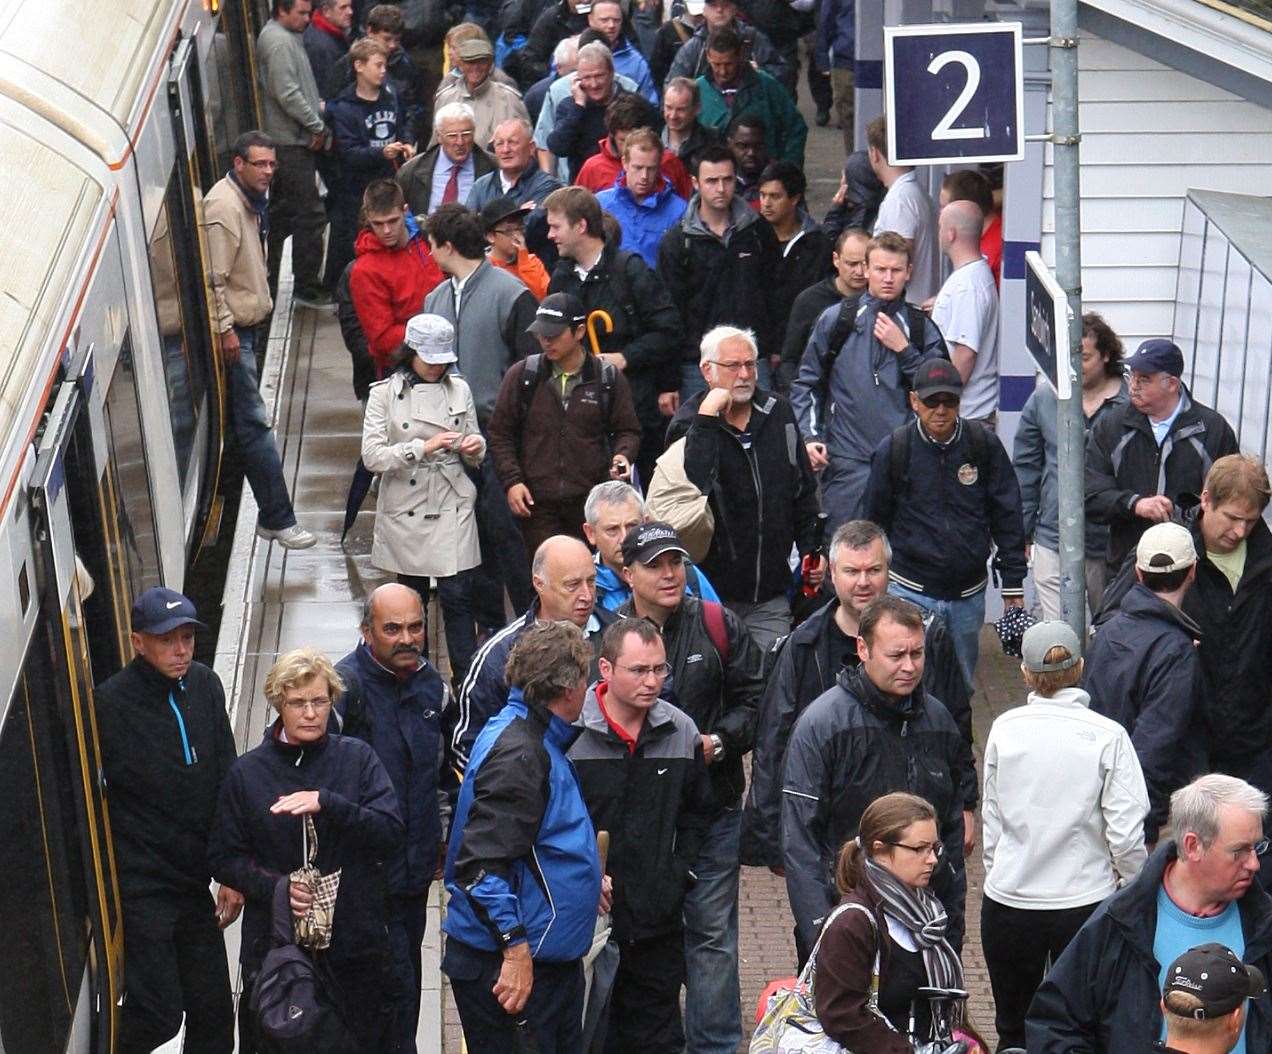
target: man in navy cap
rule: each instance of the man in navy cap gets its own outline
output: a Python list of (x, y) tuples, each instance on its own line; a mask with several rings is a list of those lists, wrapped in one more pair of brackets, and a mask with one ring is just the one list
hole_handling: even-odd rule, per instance
[(125, 990), (117, 1051), (135, 1054), (151, 1051), (177, 1033), (185, 1017), (185, 1051), (203, 1054), (229, 1054), (234, 1048), (234, 1017), (222, 930), (236, 919), (244, 903), (240, 893), (222, 885), (212, 898), (206, 846), (222, 782), (237, 753), (220, 680), (211, 669), (193, 660), (195, 628), (204, 628), (190, 599), (175, 591), (157, 586), (139, 595), (131, 613), (133, 661), (94, 690), (96, 717), (122, 905), (125, 940)]
[(1178, 346), (1162, 337), (1145, 340), (1126, 364), (1129, 372), (1130, 402), (1103, 414), (1090, 433), (1086, 451), (1085, 500), (1087, 517), (1111, 527), (1107, 557), (1110, 573), (1114, 574), (1151, 524), (1170, 520), (1181, 495), (1200, 495), (1208, 471), (1217, 458), (1240, 451), (1233, 429), (1219, 413), (1194, 401), (1182, 381), (1184, 358)]

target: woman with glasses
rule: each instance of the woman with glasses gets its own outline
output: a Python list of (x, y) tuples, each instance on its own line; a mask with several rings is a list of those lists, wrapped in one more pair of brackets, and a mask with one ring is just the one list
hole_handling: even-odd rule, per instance
[(1000, 1048), (1025, 1047), (1025, 1015), (1049, 961), (1054, 962), (1099, 903), (1135, 876), (1146, 861), (1143, 824), (1150, 805), (1141, 767), (1127, 732), (1117, 723), (1090, 710), (1088, 693), (1078, 687), (1084, 670), (1077, 637), (1066, 623), (1052, 620), (1029, 627), (1022, 640), (1022, 673), (1030, 692), (1027, 703), (996, 718), (985, 746), (983, 807), (985, 882), (981, 914), (982, 942), (994, 997)]
[(963, 971), (957, 954), (945, 938), (947, 918), (943, 906), (927, 888), (945, 850), (938, 833), (935, 809), (923, 798), (899, 791), (876, 799), (863, 812), (856, 837), (844, 845), (837, 859), (835, 881), (842, 898), (839, 910), (824, 929), (815, 953), (813, 993), (817, 1016), (827, 1036), (850, 1050), (884, 1054), (907, 1054), (912, 1050), (911, 1037), (929, 1037), (931, 1006), (918, 992), (922, 988), (962, 989)]
[[(314, 649), (302, 648), (280, 656), (265, 678), (264, 694), (277, 714), (260, 745), (237, 759), (223, 783), (208, 854), (216, 879), (242, 891), (246, 899), (240, 948), (244, 995), (239, 1004), (239, 1051), (249, 1054), (260, 1047), (248, 997), (270, 943), (272, 907), (278, 881), (305, 866), (304, 818), (312, 817), (317, 837), (316, 867), (322, 876), (340, 871), (330, 948), (321, 953), (334, 979), (347, 1025), (365, 1051), (386, 1049), (383, 1032), (390, 1021), (395, 995), (385, 926), (383, 864), (405, 837), (397, 800), (386, 771), (369, 745), (359, 740), (327, 733), (332, 702), (345, 685), (328, 659)], [(293, 916), (304, 917), (315, 901), (308, 884), (291, 881), (288, 895)]]

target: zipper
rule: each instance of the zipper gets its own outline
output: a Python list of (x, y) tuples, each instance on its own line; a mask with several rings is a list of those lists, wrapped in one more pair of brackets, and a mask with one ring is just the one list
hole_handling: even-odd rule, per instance
[(755, 581), (753, 593), (753, 602), (758, 603), (759, 586), (761, 579), (761, 564), (763, 553), (764, 538), (763, 525), (763, 493), (761, 480), (758, 471), (755, 455), (756, 439), (753, 434), (750, 448), (745, 452), (752, 475), (756, 491), (757, 527), (757, 550), (755, 570)]
[[(197, 762), (197, 753), (190, 743), (184, 719), (179, 706), (176, 702), (172, 691), (170, 689), (168, 697), (169, 704), (176, 719), (182, 745), (184, 762), (186, 766), (191, 766)], [(184, 681), (180, 680), (178, 684), (184, 694), (185, 690)]]

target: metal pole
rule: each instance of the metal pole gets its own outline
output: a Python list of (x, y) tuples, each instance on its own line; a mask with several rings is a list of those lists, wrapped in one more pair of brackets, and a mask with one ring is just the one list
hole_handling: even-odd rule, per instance
[[(1078, 0), (1051, 0), (1051, 49), (1055, 206), (1055, 280), (1066, 293), (1070, 312), (1067, 347), (1071, 381), (1071, 397), (1058, 401), (1058, 444), (1059, 528), (1061, 595), (1065, 618), (1083, 643), (1086, 639), (1084, 472), (1084, 437), (1081, 377), (1081, 286), (1078, 85)], [(1066, 368), (1065, 355), (1059, 354), (1058, 369)], [(1058, 351), (1065, 346), (1057, 333)]]

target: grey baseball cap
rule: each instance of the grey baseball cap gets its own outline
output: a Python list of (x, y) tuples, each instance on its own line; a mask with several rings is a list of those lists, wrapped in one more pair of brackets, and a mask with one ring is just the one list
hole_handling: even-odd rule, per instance
[(432, 314), (418, 314), (409, 319), (405, 329), (405, 342), (423, 362), (430, 364), (446, 364), (456, 362), (454, 328), (451, 322), (441, 316)]
[[(1081, 661), (1081, 647), (1074, 631), (1066, 622), (1055, 620), (1041, 622), (1029, 627), (1024, 634), (1021, 646), (1021, 655), (1025, 668), (1032, 673), (1056, 672), (1071, 668)], [(1069, 658), (1060, 662), (1049, 663), (1045, 661), (1046, 656), (1054, 647), (1061, 647), (1068, 651)]]

